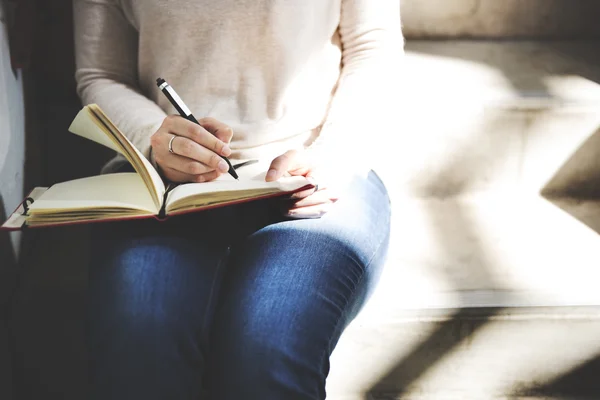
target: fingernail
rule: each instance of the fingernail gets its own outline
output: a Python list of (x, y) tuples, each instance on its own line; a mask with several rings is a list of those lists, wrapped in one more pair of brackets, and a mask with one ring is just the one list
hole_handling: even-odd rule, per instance
[(224, 145), (222, 149), (222, 155), (226, 156), (226, 157), (230, 155), (232, 151), (231, 150), (229, 146), (225, 145)]
[(269, 180), (274, 180), (277, 173), (278, 172), (274, 169), (269, 169), (268, 174), (267, 172), (266, 179)]
[(229, 167), (227, 163), (223, 160), (220, 160), (218, 164), (218, 169), (223, 172), (227, 172), (229, 169)]

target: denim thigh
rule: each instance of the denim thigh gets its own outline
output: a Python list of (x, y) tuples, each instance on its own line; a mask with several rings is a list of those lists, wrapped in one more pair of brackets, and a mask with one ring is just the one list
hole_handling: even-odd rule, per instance
[(197, 399), (201, 390), (201, 376), (204, 371), (208, 342), (208, 333), (229, 247), (223, 240), (215, 240), (199, 234), (212, 222), (202, 217), (190, 217), (172, 222), (142, 221), (104, 224), (94, 228), (93, 254), (89, 280), (89, 307), (88, 332), (90, 363), (91, 392), (94, 399), (165, 399)]
[(210, 364), (212, 399), (325, 399), (325, 381), (329, 368), (329, 357), (343, 330), (360, 309), (380, 274), (388, 247), (390, 228), (390, 203), (385, 187), (373, 171), (367, 178), (357, 178), (328, 214), (319, 219), (289, 220), (271, 224), (248, 236), (234, 251), (213, 325)]

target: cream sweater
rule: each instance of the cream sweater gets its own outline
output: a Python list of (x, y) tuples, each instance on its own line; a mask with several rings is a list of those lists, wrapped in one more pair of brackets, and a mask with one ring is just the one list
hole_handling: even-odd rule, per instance
[[(392, 118), (387, 107), (397, 89), (394, 84), (403, 47), (398, 0), (74, 0), (76, 51), (76, 76), (78, 92), (84, 104), (97, 103), (144, 154), (151, 159), (150, 136), (157, 130), (165, 116), (177, 113), (155, 84), (156, 77), (163, 77), (173, 86), (197, 118), (211, 116), (231, 126), (235, 130), (231, 146), (233, 159), (272, 158), (292, 148), (306, 148), (308, 153), (321, 158), (324, 150), (329, 158), (358, 158), (377, 139), (378, 131)], [(125, 160), (117, 157), (104, 170), (111, 171)]]

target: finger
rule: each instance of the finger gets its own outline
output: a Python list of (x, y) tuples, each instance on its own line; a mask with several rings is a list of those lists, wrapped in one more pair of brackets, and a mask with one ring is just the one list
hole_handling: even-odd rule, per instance
[[(182, 136), (176, 136), (171, 143), (174, 155), (179, 155), (203, 164), (211, 169), (217, 169), (223, 172), (227, 172), (229, 168), (228, 164), (217, 154), (200, 145), (194, 141)], [(197, 172), (199, 173), (208, 172), (205, 170)], [(187, 169), (182, 172), (191, 172)], [(169, 161), (166, 162), (169, 166)]]
[(304, 207), (318, 205), (318, 204), (335, 203), (338, 199), (338, 197), (334, 195), (328, 190), (324, 189), (317, 192), (309, 196), (299, 200), (293, 203), (293, 205), (290, 209), (300, 208)]
[(285, 215), (290, 218), (306, 219), (309, 218), (320, 218), (324, 215), (331, 210), (332, 203), (328, 203), (326, 204), (321, 204), (313, 206), (309, 206), (291, 210)]
[(314, 183), (315, 187), (298, 192), (292, 194), (289, 198), (295, 200), (304, 198), (314, 194), (318, 191), (322, 190), (327, 189), (327, 187), (322, 185), (323, 184), (317, 184), (315, 180)]
[(214, 170), (214, 168), (190, 158), (181, 156), (178, 154), (172, 154), (168, 152), (157, 152), (154, 157), (157, 163), (163, 167), (167, 167), (186, 174), (195, 175), (203, 174)]
[(309, 189), (294, 193), (290, 196), (289, 197), (290, 200), (294, 200), (294, 201), (308, 197), (315, 193), (315, 188), (310, 188), (312, 189)]
[(194, 182), (196, 177), (197, 176), (184, 173), (176, 170), (169, 167), (162, 167), (163, 174), (169, 181), (179, 183)]
[(284, 176), (304, 176), (310, 179), (315, 180), (314, 175), (314, 170), (313, 166), (305, 162), (300, 153), (295, 155), (294, 162), (289, 166), (287, 171), (284, 172)]
[(231, 127), (222, 122), (210, 117), (206, 117), (199, 120), (200, 124), (207, 130), (214, 135), (220, 140), (225, 143), (230, 143), (233, 136), (233, 131)]
[(195, 182), (200, 183), (213, 181), (223, 174), (219, 171), (215, 170), (207, 173), (202, 174), (196, 177)]
[(298, 154), (296, 150), (291, 150), (276, 158), (272, 161), (266, 176), (266, 181), (269, 182), (274, 181), (280, 178), (283, 174), (291, 169), (295, 168), (297, 163), (296, 159)]
[(231, 154), (231, 150), (227, 144), (217, 138), (203, 127), (179, 116), (169, 116), (164, 119), (165, 128), (171, 133), (175, 135), (187, 138), (207, 149), (215, 153), (226, 157)]
[(167, 179), (173, 182), (180, 183), (201, 183), (213, 181), (222, 174), (218, 171), (211, 171), (203, 174), (197, 175), (188, 174), (168, 167), (163, 168), (163, 173)]

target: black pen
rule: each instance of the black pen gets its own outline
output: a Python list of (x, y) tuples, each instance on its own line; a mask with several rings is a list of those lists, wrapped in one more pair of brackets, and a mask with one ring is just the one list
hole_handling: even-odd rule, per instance
[[(199, 123), (192, 113), (179, 96), (171, 86), (163, 79), (159, 77), (156, 81), (158, 87), (168, 99), (182, 117), (190, 121), (199, 125)], [(237, 180), (238, 176), (234, 168), (230, 162), (227, 157), (220, 156), (225, 160), (229, 167), (228, 173)]]

